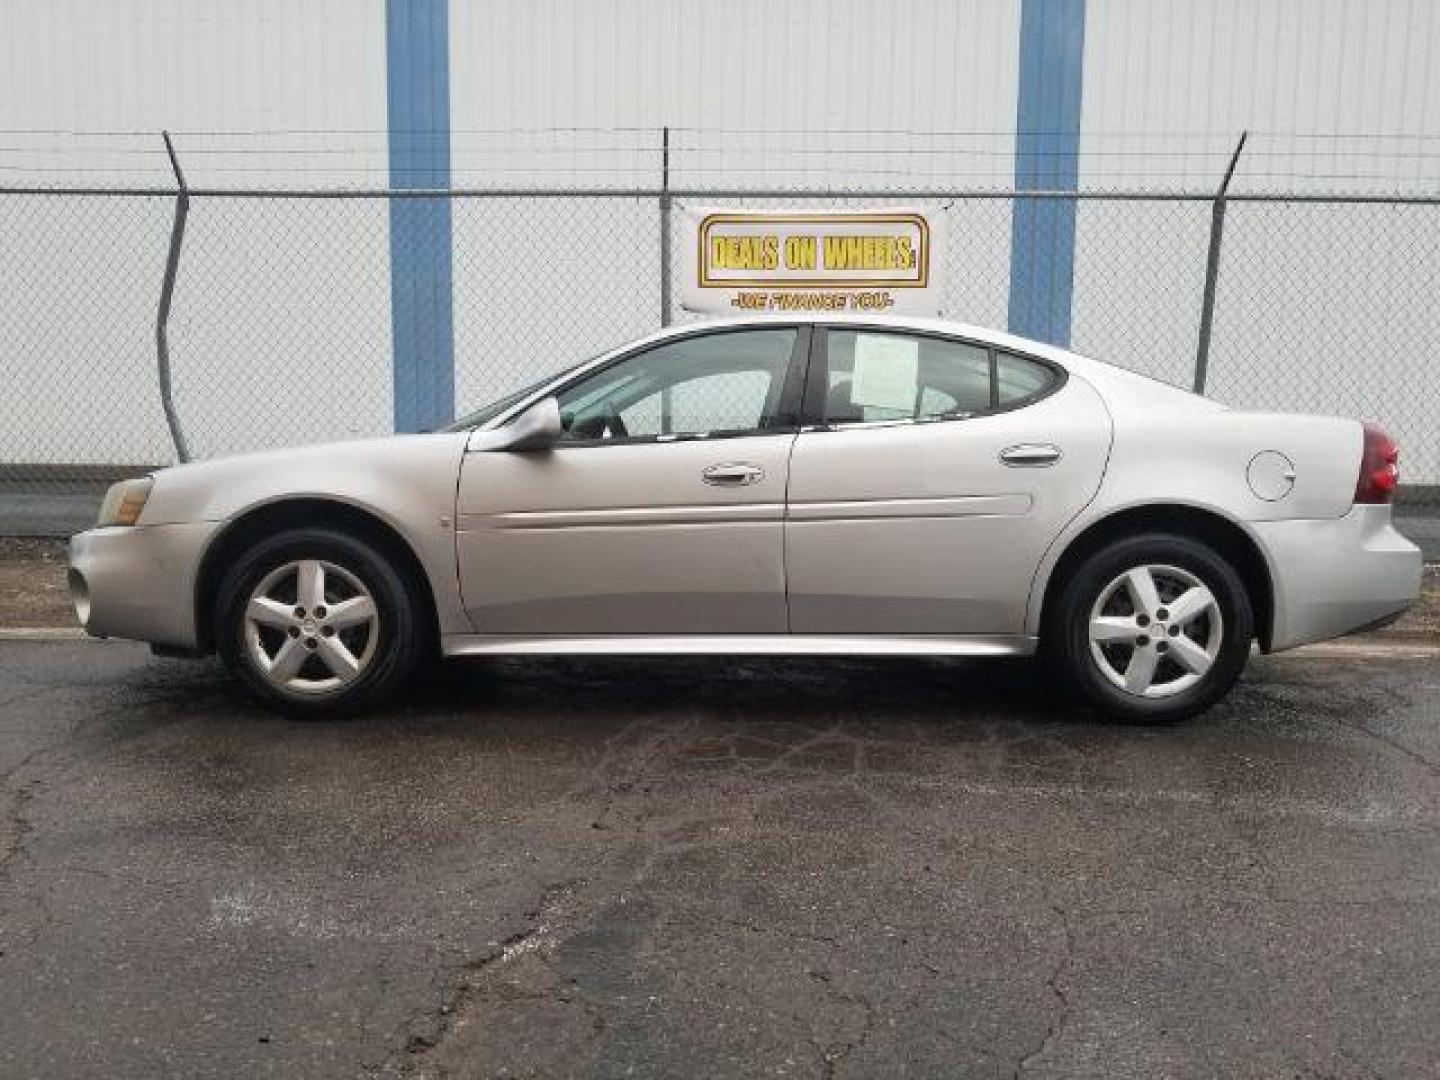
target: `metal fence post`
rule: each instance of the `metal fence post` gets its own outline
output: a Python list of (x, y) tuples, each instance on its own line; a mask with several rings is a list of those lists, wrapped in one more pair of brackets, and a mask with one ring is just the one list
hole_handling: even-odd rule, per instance
[(1248, 136), (1248, 131), (1243, 131), (1240, 136), (1212, 205), (1212, 216), (1204, 287), (1199, 327), (1193, 389), (1196, 394), (1204, 394), (1208, 373), (1208, 359), (1211, 337), (1216, 289), (1223, 236), (1227, 192)]
[(670, 178), (670, 127), (662, 128), (662, 163), (661, 190), (658, 202), (660, 218), (660, 312), (662, 326), (669, 326), (671, 322), (671, 213)]
[(156, 320), (157, 374), (162, 405), (178, 461), (184, 463), (191, 460), (173, 399), (168, 338), (168, 324), (179, 261), (189, 209), (189, 190), (169, 132), (164, 130), (162, 137), (177, 183), (176, 206)]

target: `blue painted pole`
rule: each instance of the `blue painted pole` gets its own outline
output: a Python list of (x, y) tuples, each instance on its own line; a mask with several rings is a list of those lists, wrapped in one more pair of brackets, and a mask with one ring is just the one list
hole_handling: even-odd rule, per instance
[[(1022, 190), (1077, 190), (1078, 162), (1086, 5), (1084, 0), (1023, 0), (1020, 31), (1015, 183)], [(1015, 199), (1012, 220), (1011, 272), (1008, 323), (1011, 332), (1065, 347), (1070, 343), (1075, 237), (1075, 199)]]
[[(398, 433), (428, 430), (450, 421), (454, 414), (454, 350), (452, 254), (452, 208), (449, 198), (391, 199), (389, 205), (394, 396), (394, 428)], [(448, 16), (448, 0), (386, 0), (387, 87), (390, 185), (395, 188), (447, 188), (451, 184)]]

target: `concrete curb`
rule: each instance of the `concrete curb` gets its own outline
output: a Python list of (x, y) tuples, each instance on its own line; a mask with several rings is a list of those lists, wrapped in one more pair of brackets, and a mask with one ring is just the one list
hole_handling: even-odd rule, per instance
[(0, 627), (0, 642), (11, 641), (26, 641), (53, 642), (83, 640), (103, 640), (89, 637), (84, 630), (78, 627)]
[(1304, 646), (1275, 655), (1280, 658), (1291, 656), (1314, 658), (1332, 657), (1337, 659), (1373, 657), (1377, 658), (1416, 659), (1440, 658), (1440, 642), (1429, 642), (1414, 640), (1391, 641), (1358, 639), (1354, 640), (1341, 639)]

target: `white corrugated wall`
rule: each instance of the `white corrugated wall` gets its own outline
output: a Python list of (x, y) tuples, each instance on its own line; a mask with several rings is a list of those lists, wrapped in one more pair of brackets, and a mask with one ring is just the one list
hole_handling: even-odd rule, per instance
[[(450, 177), (456, 186), (652, 186), (660, 173), (659, 128), (672, 128), (672, 181), (677, 187), (872, 188), (1008, 187), (1014, 181), (1022, 0), (790, 0), (544, 0), (523, 4), (451, 0), (448, 9)], [(134, 0), (0, 3), (0, 182), (169, 184), (155, 131), (174, 130), (193, 185), (383, 185), (388, 178), (386, 18), (405, 0)], [(1213, 187), (1240, 130), (1253, 131), (1235, 190), (1433, 190), (1440, 145), (1440, 5), (1418, 0), (1089, 0), (1084, 6), (1079, 187)], [(386, 430), (391, 422), (390, 228), (383, 203), (249, 203), (196, 199), (174, 315), (177, 392), (198, 452)], [(1231, 205), (1210, 382), (1217, 396), (1250, 404), (1372, 412), (1402, 430), (1422, 430), (1440, 380), (1403, 378), (1439, 334), (1427, 311), (1440, 272), (1429, 211), (1333, 215)], [(62, 211), (0, 196), (0, 216), (18, 272), (0, 309), (0, 346), (12, 390), (31, 404), (0, 436), (0, 460), (41, 449), (39, 460), (148, 460), (166, 452), (153, 391), (153, 311), (169, 211), (162, 199), (122, 214), (113, 201)], [(471, 405), (513, 379), (556, 367), (658, 321), (658, 220), (652, 200), (619, 198), (601, 203), (465, 202), (453, 210), (456, 407)], [(1076, 347), (1188, 383), (1210, 217), (1207, 206), (1082, 204), (1077, 214), (1071, 328)], [(1005, 322), (1012, 237), (1008, 206), (991, 202), (952, 210), (946, 313), (991, 324)], [(1410, 448), (1411, 477), (1440, 478), (1440, 449)], [(1317, 279), (1315, 265), (1339, 246), (1359, 256)], [(342, 401), (316, 409), (314, 386), (343, 386)], [(1295, 356), (1316, 358), (1297, 393)]]
[[(385, 183), (387, 161), (384, 0), (246, 0), (57, 0), (46, 4), (6, 0), (0, 15), (0, 183), (148, 186), (173, 183), (158, 131), (173, 129), (191, 185)], [(286, 206), (199, 199), (193, 202), (172, 327), (177, 402), (198, 455), (269, 442), (338, 437), (384, 430), (390, 417), (390, 325), (384, 207), (352, 205), (333, 208), (324, 221)], [(8, 240), (10, 273), (0, 300), (0, 350), (11, 408), (0, 436), (0, 461), (169, 461), (170, 449), (155, 388), (154, 318), (169, 232), (171, 200), (19, 198), (0, 195), (0, 231)], [(321, 370), (344, 376), (343, 405), (315, 393)]]
[[(661, 180), (661, 128), (672, 128), (672, 185), (678, 188), (895, 188), (951, 182), (960, 169), (968, 183), (1007, 187), (1012, 176), (1019, 6), (1011, 0), (910, 0), (881, 4), (859, 0), (735, 0), (731, 2), (623, 0), (545, 0), (514, 6), (451, 4), (452, 176), (458, 186), (655, 187)], [(653, 198), (553, 205), (516, 202), (460, 205), (455, 213), (455, 317), (457, 405), (475, 405), (493, 396), (523, 368), (552, 369), (654, 328), (659, 318), (658, 214)], [(995, 206), (988, 286), (1000, 298), (975, 314), (1003, 319), (1009, 211)], [(544, 346), (536, 349), (536, 323), (545, 324)]]
[[(1231, 192), (1436, 192), (1440, 171), (1440, 4), (1409, 0), (1088, 0), (1079, 186), (1215, 190), (1241, 131), (1250, 130)], [(1213, 397), (1252, 408), (1330, 412), (1376, 419), (1404, 435), (1407, 480), (1440, 482), (1440, 359), (1440, 324), (1434, 300), (1440, 272), (1440, 208), (1306, 206), (1233, 202), (1228, 207), (1207, 390)], [(1077, 221), (1072, 339), (1076, 347), (1186, 386), (1193, 366), (1210, 206), (1082, 204)]]

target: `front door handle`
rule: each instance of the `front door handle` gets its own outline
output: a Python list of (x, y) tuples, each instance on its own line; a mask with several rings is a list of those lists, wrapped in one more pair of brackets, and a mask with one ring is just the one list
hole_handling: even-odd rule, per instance
[(1052, 444), (1028, 443), (1008, 447), (1000, 452), (999, 459), (1003, 464), (1013, 467), (1045, 467), (1055, 464), (1063, 457), (1060, 448)]
[(756, 483), (764, 477), (764, 470), (755, 464), (741, 462), (711, 465), (702, 472), (702, 479), (709, 484), (723, 486), (744, 486)]

